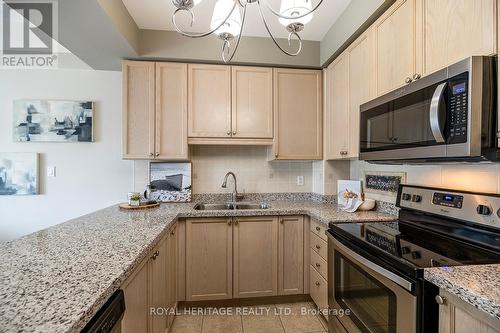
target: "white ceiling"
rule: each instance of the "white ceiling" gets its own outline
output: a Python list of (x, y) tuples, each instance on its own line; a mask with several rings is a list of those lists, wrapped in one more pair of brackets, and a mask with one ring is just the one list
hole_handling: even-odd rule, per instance
[[(171, 21), (171, 17), (175, 9), (171, 0), (123, 0), (123, 2), (139, 28), (143, 29), (162, 30), (175, 30)], [(304, 30), (300, 34), (303, 39), (319, 41), (323, 38), (333, 24), (347, 7), (351, 0), (324, 0), (321, 5), (314, 14), (312, 21), (307, 24)], [(192, 28), (189, 27), (189, 21), (188, 16), (184, 13), (179, 13), (178, 24), (182, 26), (186, 31), (199, 32), (208, 31), (213, 10), (216, 0), (203, 0), (199, 5), (194, 8), (195, 22)], [(252, 36), (269, 37), (264, 27), (259, 14), (257, 3), (248, 4), (246, 21), (244, 27), (243, 36)], [(271, 30), (275, 36), (284, 38), (288, 36), (288, 33), (283, 26), (279, 23), (278, 18), (266, 9), (263, 9), (263, 11)], [(279, 11), (281, 0), (268, 0), (275, 10)], [(319, 0), (313, 0), (313, 6), (317, 4)], [(267, 2), (264, 0), (262, 4)]]

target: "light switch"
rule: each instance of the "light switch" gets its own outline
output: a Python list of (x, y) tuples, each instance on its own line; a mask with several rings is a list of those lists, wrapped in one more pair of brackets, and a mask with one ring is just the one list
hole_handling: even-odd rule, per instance
[(47, 167), (47, 177), (56, 177), (56, 167), (54, 166), (51, 166)]
[(297, 185), (299, 186), (303, 186), (304, 184), (304, 176), (297, 176)]

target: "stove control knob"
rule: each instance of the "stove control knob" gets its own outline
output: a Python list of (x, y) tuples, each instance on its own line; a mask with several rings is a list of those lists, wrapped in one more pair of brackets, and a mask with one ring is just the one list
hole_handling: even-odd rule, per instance
[(411, 195), (407, 193), (403, 193), (402, 196), (402, 200), (407, 201), (409, 201), (411, 199)]
[(500, 207), (497, 211), (497, 215), (500, 219)]
[(418, 251), (413, 251), (411, 254), (412, 258), (416, 260), (416, 259), (420, 259), (421, 257), (421, 253)]
[(422, 201), (422, 196), (418, 195), (413, 195), (412, 198), (412, 202), (414, 202), (418, 203)]
[(491, 208), (485, 205), (478, 205), (476, 210), (478, 214), (488, 216), (492, 214), (492, 212)]

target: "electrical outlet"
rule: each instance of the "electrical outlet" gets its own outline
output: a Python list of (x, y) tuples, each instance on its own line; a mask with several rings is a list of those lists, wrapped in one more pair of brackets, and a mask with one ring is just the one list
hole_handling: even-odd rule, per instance
[(303, 186), (304, 184), (304, 176), (297, 176), (297, 185), (299, 186)]
[(56, 177), (56, 167), (54, 166), (51, 166), (47, 167), (47, 177), (52, 177), (52, 178)]

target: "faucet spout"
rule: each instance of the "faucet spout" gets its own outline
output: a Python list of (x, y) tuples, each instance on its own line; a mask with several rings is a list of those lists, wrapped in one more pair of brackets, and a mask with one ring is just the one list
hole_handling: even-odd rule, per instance
[(237, 183), (236, 176), (233, 172), (229, 171), (225, 176), (221, 187), (223, 188), (227, 188), (227, 182), (229, 175), (230, 177), (231, 175), (234, 180), (234, 186), (232, 194), (232, 202), (236, 202), (238, 199)]

